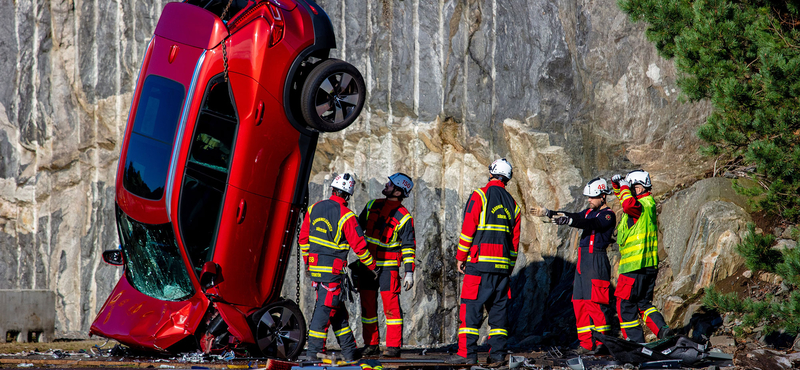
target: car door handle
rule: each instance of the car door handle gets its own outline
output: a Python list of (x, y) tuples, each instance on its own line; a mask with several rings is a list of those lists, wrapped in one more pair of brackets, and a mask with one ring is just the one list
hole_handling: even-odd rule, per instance
[(255, 114), (255, 125), (258, 126), (262, 123), (264, 114), (264, 111), (265, 105), (263, 101), (260, 101), (257, 107)]
[(238, 224), (240, 224), (244, 221), (246, 213), (246, 201), (243, 199), (241, 199), (236, 214), (236, 219)]

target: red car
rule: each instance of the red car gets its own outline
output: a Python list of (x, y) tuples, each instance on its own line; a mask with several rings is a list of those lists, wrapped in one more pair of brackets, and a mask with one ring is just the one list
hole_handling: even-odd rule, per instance
[(124, 273), (92, 324), (90, 334), (116, 339), (130, 347), (168, 352), (246, 350), (252, 354), (293, 359), (303, 350), (306, 331), (305, 319), (295, 302), (279, 297), (300, 216), (307, 202), (307, 185), (319, 132), (342, 130), (354, 121), (360, 112), (366, 95), (363, 78), (353, 65), (327, 57), (335, 42), (332, 25), (324, 10), (310, 0), (192, 0), (166, 5), (144, 56), (125, 133), (116, 180), (116, 215), (121, 248), (104, 252), (105, 262), (124, 266)]

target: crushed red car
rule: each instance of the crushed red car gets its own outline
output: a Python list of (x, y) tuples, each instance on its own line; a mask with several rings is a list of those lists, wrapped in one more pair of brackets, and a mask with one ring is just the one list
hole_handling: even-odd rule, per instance
[(124, 266), (124, 273), (91, 326), (90, 334), (114, 339), (133, 348), (168, 352), (248, 350), (251, 354), (294, 359), (304, 348), (306, 321), (296, 303), (279, 297), (301, 214), (307, 202), (307, 185), (319, 133), (342, 130), (355, 120), (364, 105), (365, 85), (359, 70), (344, 61), (329, 58), (329, 51), (336, 47), (333, 28), (326, 12), (311, 0), (190, 0), (166, 5), (144, 56), (131, 107), (116, 178), (116, 217), (121, 248), (103, 252), (105, 262)]

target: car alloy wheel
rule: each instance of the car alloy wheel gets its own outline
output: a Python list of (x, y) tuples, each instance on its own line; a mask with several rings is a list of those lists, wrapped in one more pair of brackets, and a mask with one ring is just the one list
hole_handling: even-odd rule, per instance
[(328, 59), (315, 66), (304, 84), (301, 100), (301, 111), (306, 122), (309, 126), (324, 132), (332, 132), (341, 130), (347, 127), (355, 121), (363, 108), (366, 92), (363, 78), (359, 71), (349, 63), (336, 59)]
[(304, 318), (298, 306), (293, 301), (285, 300), (268, 305), (253, 317), (258, 319), (255, 339), (259, 350), (266, 356), (272, 356), (285, 359), (292, 359), (297, 357), (303, 349), (305, 343), (306, 327)]

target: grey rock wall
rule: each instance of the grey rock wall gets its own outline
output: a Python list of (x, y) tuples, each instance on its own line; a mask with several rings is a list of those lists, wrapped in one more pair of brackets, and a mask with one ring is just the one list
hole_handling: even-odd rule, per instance
[(106, 265), (99, 260), (102, 250), (116, 247), (117, 241), (114, 220), (114, 184), (121, 133), (124, 129), (133, 88), (144, 48), (150, 37), (163, 5), (159, 2), (119, 1), (73, 1), (61, 2), (21, 0), (0, 2), (0, 27), (5, 35), (0, 40), (0, 123), (0, 283), (0, 289), (43, 289), (56, 292), (56, 337), (85, 337), (92, 319), (119, 277), (120, 270)]
[(696, 300), (698, 293), (702, 293), (703, 289), (734, 274), (744, 263), (744, 259), (735, 252), (735, 247), (744, 237), (747, 230), (746, 224), (753, 221), (748, 213), (749, 206), (746, 198), (734, 192), (731, 180), (724, 178), (710, 178), (699, 181), (688, 188), (677, 193), (664, 202), (659, 219), (660, 243), (659, 254), (662, 261), (656, 289), (657, 293), (656, 305), (661, 308), (669, 324), (674, 327), (682, 327), (688, 324), (691, 317), (698, 307)]
[[(365, 75), (369, 102), (360, 119), (346, 131), (322, 136), (312, 172), (312, 201), (324, 198), (332, 172), (354, 171), (361, 182), (351, 205), (357, 212), (369, 198), (377, 197), (387, 175), (400, 170), (413, 176), (417, 186), (406, 203), (416, 220), (419, 268), (414, 289), (401, 295), (407, 315), (405, 334), (407, 344), (451, 343), (455, 338), (460, 280), (453, 263), (463, 204), (470, 192), (486, 181), (486, 166), (497, 157), (507, 157), (516, 168), (510, 190), (524, 209), (534, 205), (568, 209), (582, 209), (581, 185), (590, 178), (641, 167), (651, 171), (658, 194), (699, 177), (713, 165), (695, 153), (700, 143), (693, 132), (708, 114), (709, 104), (679, 104), (672, 63), (660, 58), (643, 36), (643, 25), (632, 25), (613, 3), (584, 0), (343, 0), (319, 0), (333, 20), (339, 47), (332, 55), (355, 64)], [(117, 244), (114, 222), (114, 182), (119, 146), (141, 57), (165, 1), (70, 1), (20, 0), (0, 2), (0, 27), (6, 36), (0, 42), (0, 95), (0, 289), (46, 289), (56, 292), (56, 336), (83, 336), (121, 272), (100, 262), (100, 252)], [(544, 313), (562, 304), (574, 264), (573, 234), (526, 216), (523, 221), (522, 252), (513, 277), (512, 342), (554, 331)], [(294, 271), (289, 271), (284, 294), (294, 296)], [(301, 281), (306, 306), (310, 299), (310, 289)]]

